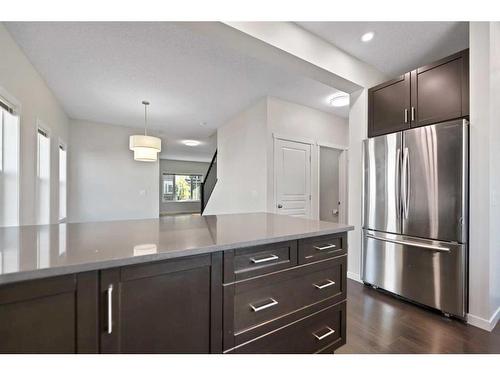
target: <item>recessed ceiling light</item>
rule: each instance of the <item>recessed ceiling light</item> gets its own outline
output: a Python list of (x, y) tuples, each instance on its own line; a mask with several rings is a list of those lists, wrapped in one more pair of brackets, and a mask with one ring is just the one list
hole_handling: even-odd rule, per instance
[(368, 42), (372, 40), (374, 36), (374, 32), (368, 32), (366, 33), (361, 36), (361, 40), (364, 42)]
[(341, 107), (349, 105), (349, 95), (345, 93), (336, 93), (330, 100), (330, 104), (334, 107)]
[(181, 142), (183, 143), (183, 144), (187, 146), (191, 146), (192, 147), (200, 145), (200, 142), (195, 140), (185, 140)]

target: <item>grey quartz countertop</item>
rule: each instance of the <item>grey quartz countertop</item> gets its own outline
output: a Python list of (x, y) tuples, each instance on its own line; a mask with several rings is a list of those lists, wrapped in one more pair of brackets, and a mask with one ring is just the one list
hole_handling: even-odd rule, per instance
[(172, 216), (155, 219), (78, 223), (0, 228), (0, 284), (127, 265), (226, 250), (275, 242), (350, 231), (353, 226), (266, 213), (250, 213), (207, 216), (191, 215)]

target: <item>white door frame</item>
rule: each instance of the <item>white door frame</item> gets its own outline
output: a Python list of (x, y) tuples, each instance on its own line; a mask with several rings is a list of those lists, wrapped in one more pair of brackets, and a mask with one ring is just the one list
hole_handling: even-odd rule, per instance
[(317, 142), (317, 170), (318, 180), (316, 193), (318, 197), (316, 210), (318, 214), (318, 219), (319, 221), (320, 203), (319, 197), (320, 195), (320, 155), (321, 147), (333, 149), (341, 151), (339, 158), (339, 199), (341, 203), (339, 210), (339, 223), (348, 223), (348, 180), (347, 176), (348, 170), (348, 147), (336, 144), (325, 142)]
[[(309, 170), (310, 186), (310, 195), (316, 194), (315, 193), (312, 188), (312, 165), (313, 147), (315, 143), (312, 139), (297, 137), (292, 137), (273, 133), (273, 186), (273, 212), (277, 214), (277, 195), (277, 183), (276, 160), (276, 141), (281, 140), (299, 143), (306, 144), (311, 146), (310, 154), (311, 158), (309, 162), (310, 166)], [(313, 201), (312, 196), (310, 200), (309, 218), (313, 218), (313, 208), (312, 203)]]

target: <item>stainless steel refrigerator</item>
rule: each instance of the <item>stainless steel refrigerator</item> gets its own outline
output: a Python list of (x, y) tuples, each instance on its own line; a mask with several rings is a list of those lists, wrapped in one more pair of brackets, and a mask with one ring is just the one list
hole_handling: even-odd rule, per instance
[(362, 279), (365, 283), (382, 288), (412, 301), (438, 309), (447, 314), (464, 318), (467, 311), (468, 213), (468, 124), (466, 120), (458, 120), (408, 130), (388, 135), (371, 138), (364, 141), (363, 220)]

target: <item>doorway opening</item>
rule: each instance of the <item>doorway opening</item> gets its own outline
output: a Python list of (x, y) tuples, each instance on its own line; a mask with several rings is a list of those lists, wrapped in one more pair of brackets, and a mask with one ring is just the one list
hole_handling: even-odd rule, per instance
[(332, 145), (319, 145), (319, 219), (325, 221), (340, 223), (347, 223), (347, 149)]

